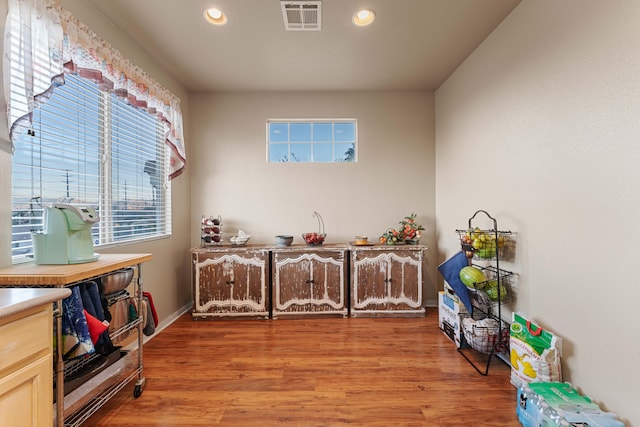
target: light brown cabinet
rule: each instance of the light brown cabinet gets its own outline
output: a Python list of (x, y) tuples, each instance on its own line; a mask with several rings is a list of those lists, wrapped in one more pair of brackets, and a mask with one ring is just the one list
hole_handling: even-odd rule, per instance
[(263, 248), (241, 247), (219, 247), (192, 248), (192, 278), (194, 297), (193, 318), (212, 317), (269, 317), (268, 273), (269, 269), (269, 251)]
[(401, 245), (393, 246), (352, 247), (351, 252), (351, 316), (424, 316), (425, 312), (423, 301), (423, 278), (424, 246), (416, 245)]
[[(53, 301), (68, 295), (61, 290), (25, 289), (0, 290), (0, 311), (12, 310), (7, 316), (0, 316), (0, 412), (3, 426), (9, 427), (38, 426), (51, 426), (53, 421), (52, 391), (53, 385), (53, 355), (51, 338), (53, 333)], [(23, 309), (19, 305), (28, 306)]]
[(344, 246), (316, 246), (277, 248), (272, 251), (272, 318), (285, 317), (335, 316), (342, 317), (348, 317), (347, 280), (347, 273), (348, 248)]

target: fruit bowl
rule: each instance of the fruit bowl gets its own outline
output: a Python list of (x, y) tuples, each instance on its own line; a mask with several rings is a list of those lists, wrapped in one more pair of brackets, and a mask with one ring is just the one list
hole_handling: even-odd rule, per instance
[(317, 211), (314, 211), (313, 216), (317, 218), (318, 222), (318, 232), (313, 232), (303, 233), (302, 237), (305, 243), (309, 246), (318, 246), (322, 245), (326, 237), (323, 219)]
[(326, 237), (326, 233), (308, 232), (310, 233), (303, 233), (302, 236), (303, 239), (308, 246), (318, 246), (322, 245)]

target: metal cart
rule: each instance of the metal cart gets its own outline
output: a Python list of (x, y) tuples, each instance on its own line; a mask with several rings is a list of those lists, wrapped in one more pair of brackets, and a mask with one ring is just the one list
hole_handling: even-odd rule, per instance
[[(54, 356), (54, 372), (56, 387), (54, 410), (54, 425), (59, 427), (68, 426), (79, 426), (131, 381), (135, 380), (134, 397), (140, 397), (145, 383), (143, 372), (143, 333), (142, 316), (139, 317), (112, 334), (114, 336), (133, 330), (137, 331), (137, 339), (134, 347), (120, 355), (118, 359), (96, 375), (72, 391), (65, 395), (64, 391), (65, 377), (73, 367), (65, 366), (60, 345), (56, 345)], [(143, 288), (142, 263), (152, 260), (151, 254), (101, 254), (97, 261), (79, 264), (59, 265), (37, 265), (32, 263), (22, 264), (0, 269), (0, 287), (68, 287), (88, 281), (127, 267), (135, 267), (135, 297), (138, 302), (138, 307), (142, 307)], [(56, 343), (62, 343), (62, 300), (55, 302), (54, 321), (56, 325)]]

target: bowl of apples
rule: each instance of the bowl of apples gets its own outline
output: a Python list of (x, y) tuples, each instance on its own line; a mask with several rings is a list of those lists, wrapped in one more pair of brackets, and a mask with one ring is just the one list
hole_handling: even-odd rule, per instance
[(308, 233), (303, 233), (302, 236), (303, 239), (308, 246), (318, 246), (322, 245), (326, 237), (325, 233), (310, 232)]
[(305, 243), (309, 246), (318, 246), (322, 245), (325, 240), (326, 236), (323, 219), (317, 211), (314, 211), (313, 216), (317, 218), (318, 222), (318, 227), (319, 231), (315, 232), (303, 233), (302, 237)]

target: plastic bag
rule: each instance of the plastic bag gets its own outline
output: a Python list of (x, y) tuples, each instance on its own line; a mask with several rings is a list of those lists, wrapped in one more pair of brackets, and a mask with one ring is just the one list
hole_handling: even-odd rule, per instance
[[(500, 323), (496, 320), (491, 318), (487, 318), (479, 320), (475, 320), (469, 317), (464, 317), (462, 321), (463, 332), (465, 339), (469, 345), (477, 351), (487, 354), (491, 353), (500, 339)], [(506, 339), (505, 334), (502, 335)]]
[(561, 367), (562, 339), (552, 333), (537, 326), (520, 313), (513, 313), (510, 329), (511, 384), (518, 388), (530, 382), (562, 382)]

